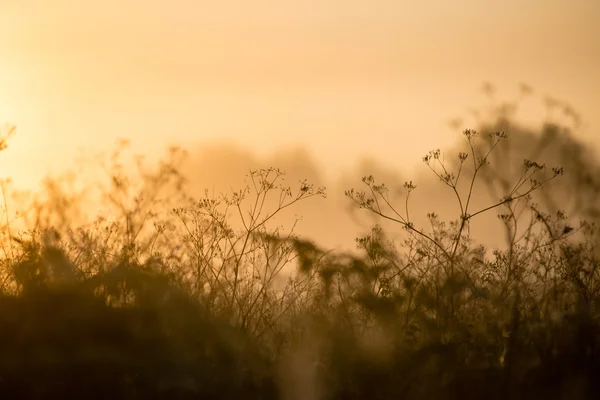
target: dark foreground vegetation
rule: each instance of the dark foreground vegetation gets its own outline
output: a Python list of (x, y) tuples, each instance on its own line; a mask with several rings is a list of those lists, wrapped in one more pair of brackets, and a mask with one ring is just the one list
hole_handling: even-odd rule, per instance
[[(362, 187), (345, 193), (357, 207), (404, 228), (402, 240), (390, 241), (380, 226), (356, 240), (359, 254), (334, 254), (274, 224), (275, 218), (297, 202), (324, 195), (324, 190), (303, 182), (290, 188), (282, 184), (283, 174), (275, 169), (252, 171), (246, 188), (222, 196), (187, 199), (177, 169), (177, 153), (153, 170), (145, 170), (137, 185), (127, 179), (116, 158), (108, 166), (110, 187), (99, 200), (100, 216), (89, 224), (77, 222), (77, 200), (49, 182), (43, 200), (32, 202), (29, 211), (13, 221), (14, 212), (4, 203), (0, 276), (0, 398), (163, 399), (577, 399), (600, 398), (600, 279), (597, 222), (598, 167), (579, 153), (568, 155), (567, 166), (547, 166), (533, 159), (508, 159), (511, 126), (502, 114), (481, 132), (464, 131), (464, 148), (455, 154), (433, 151), (423, 159), (439, 179), (440, 191), (456, 204), (457, 218), (446, 222), (433, 212), (420, 221), (410, 213), (410, 198), (419, 185), (408, 181), (399, 195), (367, 175)], [(471, 221), (490, 213), (497, 214), (508, 243), (501, 249), (485, 249), (471, 234)], [(562, 127), (549, 124), (535, 140), (575, 142)], [(483, 188), (495, 193), (491, 203), (481, 206), (474, 204), (474, 192)], [(555, 205), (563, 199), (582, 206), (567, 213)], [(28, 230), (17, 229), (18, 221), (28, 223)], [(585, 161), (580, 170), (566, 168)]]

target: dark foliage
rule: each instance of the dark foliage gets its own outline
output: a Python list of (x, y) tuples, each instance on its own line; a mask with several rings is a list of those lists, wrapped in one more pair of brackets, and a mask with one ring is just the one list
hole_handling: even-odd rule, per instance
[(85, 285), (80, 283), (60, 288), (40, 288), (17, 297), (5, 296), (0, 300), (0, 397), (5, 398), (53, 398), (132, 399), (171, 398), (175, 399), (256, 398), (275, 398), (275, 388), (269, 362), (254, 351), (242, 334), (234, 329), (204, 318), (200, 308), (193, 301), (182, 296), (159, 305), (144, 305), (117, 307), (106, 305), (103, 299), (90, 293)]
[[(5, 202), (0, 268), (0, 398), (15, 399), (323, 399), (600, 399), (600, 257), (598, 237), (597, 165), (572, 137), (547, 126), (536, 148), (535, 137), (509, 124), (502, 113), (486, 137), (471, 129), (464, 132), (465, 144), (449, 164), (438, 149), (422, 158), (457, 208), (457, 218), (445, 221), (432, 211), (422, 224), (409, 213), (411, 196), (419, 185), (407, 181), (399, 198), (371, 175), (363, 178), (364, 189), (345, 192), (355, 206), (403, 229), (402, 241), (390, 241), (381, 225), (356, 240), (358, 254), (335, 254), (272, 223), (275, 217), (297, 202), (326, 193), (302, 180), (296, 192), (282, 184), (284, 174), (275, 168), (250, 172), (246, 187), (227, 196), (186, 199), (175, 163), (176, 151), (154, 171), (141, 170), (141, 184), (136, 188), (114, 156), (108, 168), (110, 185), (101, 217), (86, 225), (75, 222), (76, 202), (55, 184), (48, 184), (46, 202), (33, 202), (37, 212), (26, 232), (16, 233)], [(485, 249), (470, 235), (471, 221), (494, 212), (508, 240), (505, 248)], [(512, 154), (532, 142), (539, 153), (557, 139), (565, 151), (553, 149), (567, 165), (548, 165), (528, 155), (511, 170)], [(474, 193), (482, 187), (493, 192), (491, 204), (474, 204)], [(575, 197), (570, 216), (558, 206), (569, 197)], [(522, 133), (510, 143), (501, 127)]]

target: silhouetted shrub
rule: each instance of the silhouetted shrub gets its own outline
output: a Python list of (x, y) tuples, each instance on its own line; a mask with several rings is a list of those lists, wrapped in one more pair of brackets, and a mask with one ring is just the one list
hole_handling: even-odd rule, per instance
[[(27, 219), (36, 223), (18, 234), (5, 219), (0, 268), (0, 398), (181, 399), (441, 399), (598, 398), (600, 394), (600, 265), (594, 201), (597, 191), (594, 174), (578, 172), (573, 180), (572, 168), (599, 169), (572, 137), (547, 126), (541, 144), (558, 138), (570, 146), (569, 166), (549, 166), (531, 157), (508, 166), (513, 145), (536, 142), (527, 131), (509, 146), (508, 135), (498, 129), (484, 137), (476, 130), (464, 130), (465, 145), (447, 162), (441, 150), (432, 151), (422, 159), (457, 206), (456, 218), (447, 221), (433, 211), (419, 221), (409, 210), (417, 182), (406, 182), (399, 196), (372, 176), (363, 177), (364, 190), (349, 189), (346, 193), (357, 207), (403, 228), (401, 240), (392, 241), (381, 224), (356, 240), (358, 254), (334, 253), (273, 224), (274, 216), (306, 198), (325, 195), (325, 190), (301, 181), (296, 191), (282, 184), (284, 173), (276, 169), (251, 171), (243, 189), (214, 197), (186, 198), (181, 175), (176, 168), (177, 150), (155, 170), (140, 169), (141, 183), (127, 177), (115, 154), (109, 167), (109, 187), (101, 216), (87, 225), (74, 220), (77, 196), (67, 196), (56, 182), (47, 185), (48, 196)], [(471, 223), (481, 215), (495, 212), (508, 239), (504, 248), (486, 249), (471, 236)], [(558, 187), (567, 192), (580, 190), (573, 217), (546, 196)], [(475, 191), (488, 188), (494, 196), (489, 204), (474, 203)], [(502, 113), (499, 119), (485, 127), (513, 127)], [(571, 179), (568, 184), (560, 183), (566, 173)]]

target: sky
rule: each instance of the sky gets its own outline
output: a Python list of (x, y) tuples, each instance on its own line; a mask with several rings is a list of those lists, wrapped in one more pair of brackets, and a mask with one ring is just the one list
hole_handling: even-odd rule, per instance
[[(0, 0), (0, 121), (16, 125), (17, 133), (0, 157), (0, 176), (13, 178), (15, 185), (32, 189), (46, 175), (70, 167), (79, 153), (109, 150), (118, 138), (130, 138), (134, 151), (158, 158), (168, 145), (181, 145), (192, 152), (204, 143), (222, 141), (268, 158), (297, 147), (307, 150), (323, 175), (332, 178), (353, 169), (365, 156), (390, 167), (410, 171), (428, 150), (453, 143), (458, 134), (447, 122), (485, 104), (480, 88), (487, 81), (498, 87), (498, 97), (513, 98), (521, 82), (531, 85), (539, 96), (549, 95), (569, 102), (582, 116), (587, 125), (578, 133), (591, 142), (600, 138), (600, 1), (534, 0), (525, 1), (437, 0), (412, 1), (396, 0), (265, 0), (243, 1), (141, 0), (89, 2), (74, 0)], [(521, 115), (525, 121), (539, 122), (544, 110), (534, 104)]]

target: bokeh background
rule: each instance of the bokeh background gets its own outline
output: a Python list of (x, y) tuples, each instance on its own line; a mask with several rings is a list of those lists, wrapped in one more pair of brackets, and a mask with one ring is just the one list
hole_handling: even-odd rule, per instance
[(229, 1), (122, 1), (84, 2), (73, 0), (3, 0), (0, 5), (0, 121), (17, 125), (18, 132), (0, 158), (1, 176), (12, 178), (17, 188), (33, 189), (46, 176), (71, 167), (78, 156), (110, 149), (118, 138), (130, 138), (133, 151), (157, 160), (171, 144), (184, 147), (189, 154), (188, 175), (195, 189), (207, 187), (216, 190), (238, 187), (249, 166), (278, 166), (297, 178), (306, 178), (329, 187), (329, 203), (312, 203), (313, 218), (308, 215), (302, 228), (334, 245), (355, 235), (341, 214), (344, 188), (359, 185), (364, 172), (383, 178), (416, 179), (424, 172), (421, 158), (429, 149), (453, 145), (461, 129), (474, 127), (473, 109), (483, 109), (490, 100), (480, 89), (485, 81), (496, 86), (495, 99), (518, 99), (521, 82), (533, 87), (538, 98), (520, 104), (518, 119), (534, 127), (549, 118), (543, 100), (549, 96), (567, 101), (583, 118), (575, 134), (588, 143), (598, 144), (600, 92), (600, 3), (594, 0), (460, 1), (431, 0), (416, 2), (392, 0)]

